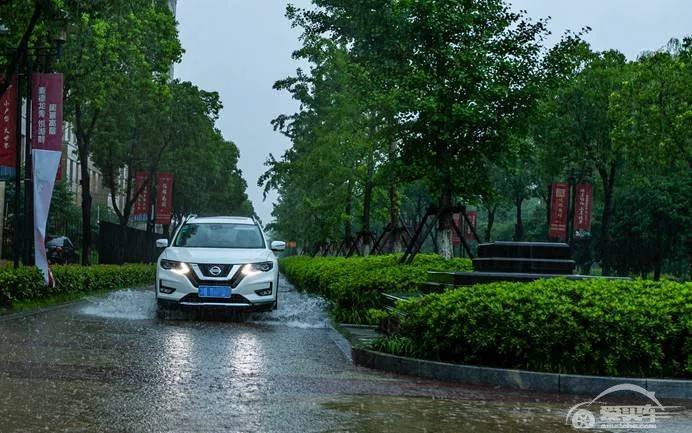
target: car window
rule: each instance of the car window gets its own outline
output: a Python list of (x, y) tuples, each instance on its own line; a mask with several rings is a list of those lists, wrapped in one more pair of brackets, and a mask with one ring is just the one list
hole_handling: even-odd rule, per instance
[(174, 246), (179, 247), (216, 248), (248, 248), (253, 249), (265, 247), (264, 239), (258, 226), (246, 224), (220, 223), (205, 223), (201, 224), (185, 224), (180, 230), (174, 242)]

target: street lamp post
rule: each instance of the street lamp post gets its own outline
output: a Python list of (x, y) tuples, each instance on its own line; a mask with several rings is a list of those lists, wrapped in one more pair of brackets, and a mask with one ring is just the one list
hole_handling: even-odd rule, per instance
[(20, 175), (21, 171), (21, 139), (22, 135), (21, 128), (22, 111), (21, 98), (21, 78), (19, 72), (16, 75), (16, 118), (15, 133), (16, 137), (15, 174), (15, 202), (13, 242), (13, 264), (16, 269), (19, 265), (20, 256), (21, 250), (20, 221), (21, 195), (21, 179)]
[[(32, 94), (33, 84), (32, 80), (33, 66), (32, 51), (34, 51), (37, 59), (46, 71), (52, 70), (51, 60), (60, 58), (62, 45), (65, 41), (65, 32), (61, 29), (52, 40), (50, 47), (37, 47), (32, 50), (28, 45), (21, 44), (17, 52), (18, 58), (17, 66), (14, 73), (16, 89), (16, 126), (15, 130), (16, 138), (15, 187), (13, 249), (13, 262), (15, 268), (19, 266), (20, 258), (25, 265), (31, 265), (35, 262), (32, 251), (34, 231), (33, 212), (33, 186), (31, 128), (32, 130)], [(24, 211), (22, 216), (21, 207), (21, 171), (22, 153), (24, 157)], [(24, 126), (24, 152), (22, 152), (22, 120), (23, 116), (25, 121)], [(26, 96), (24, 106), (22, 102), (22, 87), (25, 87)], [(20, 224), (23, 215), (24, 225)]]
[(25, 171), (24, 185), (25, 205), (24, 213), (25, 217), (25, 229), (24, 262), (25, 266), (33, 265), (32, 248), (31, 249), (34, 229), (33, 218), (33, 190), (32, 167), (32, 145), (31, 141), (32, 115), (32, 66), (32, 59), (28, 52), (25, 59), (26, 95), (25, 122), (25, 140), (24, 153), (25, 161), (24, 165)]

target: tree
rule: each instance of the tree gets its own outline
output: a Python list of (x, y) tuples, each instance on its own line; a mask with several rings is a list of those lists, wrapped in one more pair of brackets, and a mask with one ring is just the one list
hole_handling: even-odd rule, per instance
[(0, 98), (11, 84), (10, 79), (17, 71), (23, 56), (27, 51), (32, 37), (36, 29), (42, 25), (42, 17), (45, 17), (47, 11), (54, 11), (53, 1), (47, 0), (24, 0), (22, 1), (6, 1), (0, 3), (0, 16), (4, 17), (0, 22), (7, 30), (8, 36), (0, 39), (2, 43), (18, 47), (7, 54), (0, 52), (0, 63), (5, 66), (0, 83)]
[(689, 84), (692, 77), (692, 40), (688, 38), (683, 41), (672, 40), (664, 50), (644, 55), (629, 67), (630, 74), (620, 87), (610, 95), (608, 115), (614, 120), (611, 135), (614, 145), (625, 157), (628, 181), (617, 194), (622, 203), (622, 208), (615, 216), (615, 247), (611, 259), (619, 272), (633, 272), (644, 274), (653, 269), (655, 279), (660, 278), (665, 261), (674, 261), (676, 256), (687, 256), (687, 269), (679, 269), (679, 275), (689, 275), (689, 265), (692, 252), (688, 244), (691, 238), (689, 209), (692, 204), (692, 142), (692, 116), (689, 105), (692, 95)]
[(89, 161), (92, 151), (93, 136), (97, 129), (103, 107), (110, 100), (121, 96), (113, 91), (124, 88), (136, 77), (141, 80), (146, 75), (151, 80), (166, 81), (170, 65), (180, 57), (182, 51), (177, 36), (174, 19), (164, 1), (137, 0), (133, 1), (117, 0), (106, 2), (85, 2), (78, 0), (64, 0), (66, 18), (70, 25), (62, 59), (58, 66), (65, 74), (66, 118), (74, 123), (81, 169), (82, 226), (83, 264), (89, 264), (91, 244), (91, 205)]
[(663, 166), (671, 168), (682, 166), (692, 170), (692, 114), (689, 104), (692, 99), (692, 90), (689, 84), (692, 77), (692, 38), (688, 38), (683, 41), (671, 40), (666, 50), (645, 54), (630, 68), (631, 73), (619, 88), (610, 96), (609, 114), (614, 122), (613, 136), (617, 147), (623, 149), (638, 167), (646, 170)]
[[(208, 141), (215, 138), (214, 124), (221, 106), (217, 92), (204, 92), (188, 82), (158, 83), (147, 78), (137, 86), (135, 79), (117, 93), (121, 96), (111, 100), (103, 106), (101, 126), (94, 136), (99, 145), (94, 147), (94, 161), (103, 174), (105, 183), (111, 192), (112, 206), (123, 227), (127, 225), (134, 205), (142, 191), (134, 189), (134, 176), (136, 171), (145, 171), (152, 177), (165, 164), (173, 168), (179, 151), (191, 146), (208, 158)], [(122, 207), (115, 198), (120, 196), (126, 198)], [(121, 185), (120, 179), (123, 173), (127, 174), (125, 183)]]
[(535, 147), (532, 141), (528, 139), (515, 139), (511, 140), (512, 146), (500, 169), (500, 177), (495, 179), (495, 185), (504, 194), (506, 202), (515, 207), (515, 219), (513, 241), (524, 241), (523, 205), (525, 201), (533, 196), (538, 188), (537, 174), (539, 170), (535, 154)]
[[(308, 59), (313, 64), (309, 76), (298, 70), (297, 76), (276, 82), (275, 88), (291, 92), (294, 98), (301, 102), (303, 108), (299, 113), (279, 116), (272, 124), (293, 141), (293, 146), (277, 161), (271, 154), (267, 164), (269, 169), (258, 181), (266, 190), (273, 188), (285, 194), (292, 194), (291, 190), (300, 191), (301, 200), (289, 206), (302, 206), (298, 219), (289, 224), (302, 224), (306, 221), (315, 221), (312, 232), (290, 233), (295, 236), (301, 235), (314, 247), (340, 238), (339, 225), (343, 223), (345, 237), (350, 238), (354, 196), (362, 197), (361, 231), (365, 236), (364, 244), (366, 252), (370, 242), (370, 212), (375, 184), (375, 171), (381, 156), (374, 136), (371, 117), (364, 113), (361, 89), (365, 88), (363, 70), (352, 63), (346, 50), (327, 40), (321, 39), (307, 44), (294, 55)], [(292, 211), (277, 209), (283, 205), (281, 200), (275, 209), (275, 214), (294, 215)], [(334, 203), (344, 204), (337, 207)]]
[[(398, 181), (425, 179), (445, 210), (442, 220), (444, 256), (451, 256), (451, 215), (448, 211), (454, 195), (475, 196), (481, 192), (487, 178), (473, 174), (483, 172), (489, 160), (505, 151), (507, 131), (518, 123), (533, 102), (536, 85), (535, 79), (540, 49), (539, 40), (546, 31), (543, 22), (529, 22), (521, 14), (513, 13), (503, 1), (469, 2), (459, 0), (404, 2), (317, 0), (315, 10), (288, 9), (288, 15), (303, 31), (304, 49), (297, 54), (309, 53), (309, 58), (316, 66), (325, 64), (323, 55), (329, 42), (342, 51), (355, 86), (345, 87), (353, 97), (346, 124), (359, 126), (354, 132), (365, 131), (363, 158), (356, 160), (365, 174), (355, 185), (355, 191), (363, 190), (362, 232), (369, 232), (371, 199), (377, 185), (370, 179), (378, 173), (393, 173), (386, 182), (389, 192), (389, 221), (398, 225)], [(313, 68), (303, 81), (311, 84), (298, 87), (299, 100), (305, 101), (324, 68)], [(305, 102), (303, 112), (312, 114), (315, 127), (327, 124), (335, 128), (338, 124), (324, 122), (323, 114)], [(343, 101), (333, 92), (326, 102), (334, 106)], [(309, 135), (310, 127), (296, 129), (302, 134)]]
[(618, 254), (612, 254), (611, 261), (614, 268), (621, 275), (635, 274), (645, 277), (652, 271), (654, 280), (660, 279), (666, 261), (671, 262), (678, 256), (682, 256), (682, 261), (687, 263), (675, 271), (681, 277), (689, 277), (691, 270), (689, 244), (692, 235), (689, 228), (692, 224), (689, 210), (692, 205), (692, 177), (657, 175), (647, 174), (643, 176), (634, 172), (627, 172), (629, 181), (627, 186), (619, 189), (616, 195), (619, 203), (613, 218), (614, 249)]
[(406, 37), (401, 43), (405, 44), (406, 60), (411, 66), (411, 72), (401, 78), (401, 87), (411, 94), (410, 105), (399, 113), (403, 130), (402, 155), (406, 164), (421, 177), (427, 180), (432, 190), (438, 194), (440, 208), (445, 209), (440, 220), (441, 254), (451, 258), (451, 215), (447, 209), (452, 205), (454, 196), (469, 197), (481, 193), (485, 188), (486, 177), (476, 173), (485, 173), (488, 162), (506, 152), (508, 133), (522, 120), (534, 101), (537, 68), (540, 54), (540, 39), (546, 32), (544, 21), (530, 22), (520, 13), (513, 13), (504, 1), (469, 2), (452, 0), (440, 1), (396, 2), (400, 14), (407, 17)]
[(368, 129), (367, 141), (370, 145), (365, 162), (365, 176), (363, 184), (363, 215), (361, 219), (364, 253), (368, 253), (371, 241), (371, 218), (372, 198), (379, 187), (386, 186), (388, 198), (388, 224), (391, 230), (384, 248), (391, 251), (402, 251), (400, 240), (402, 234), (399, 190), (402, 179), (412, 180), (400, 162), (400, 130), (397, 117), (401, 110), (401, 105), (408, 95), (400, 86), (400, 77), (405, 74), (409, 66), (400, 42), (405, 35), (405, 17), (400, 13), (404, 10), (391, 1), (371, 0), (348, 2), (337, 0), (317, 0), (318, 9), (300, 9), (289, 7), (287, 15), (295, 25), (303, 28), (304, 52), (311, 47), (320, 46), (327, 38), (347, 52), (344, 56), (355, 73), (360, 75), (357, 84), (350, 92), (357, 93), (359, 110), (356, 116), (365, 118), (364, 126)]
[(580, 175), (578, 181), (589, 175), (591, 168), (600, 176), (603, 207), (600, 226), (599, 247), (604, 273), (608, 274), (610, 267), (608, 261), (611, 240), (610, 224), (614, 208), (614, 192), (619, 170), (622, 166), (624, 156), (622, 150), (614, 144), (611, 135), (614, 123), (609, 113), (609, 99), (611, 94), (619, 89), (627, 74), (627, 65), (623, 54), (613, 51), (592, 54), (585, 67), (562, 86), (557, 89), (543, 101), (541, 109), (544, 114), (538, 138), (555, 154), (559, 156), (564, 172), (573, 171)]

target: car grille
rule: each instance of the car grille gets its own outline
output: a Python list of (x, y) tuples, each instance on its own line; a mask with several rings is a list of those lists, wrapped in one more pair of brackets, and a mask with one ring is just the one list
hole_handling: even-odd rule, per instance
[[(233, 266), (232, 264), (197, 264), (203, 276), (208, 277), (216, 278), (220, 278), (227, 277), (231, 270)], [(216, 275), (212, 274), (210, 270), (215, 267), (217, 267), (222, 271)]]
[(194, 287), (199, 287), (200, 285), (215, 286), (229, 286), (233, 288), (237, 287), (237, 286), (244, 277), (244, 276), (240, 269), (239, 269), (230, 280), (208, 280), (204, 279), (200, 280), (197, 275), (194, 271), (188, 272), (187, 277)]

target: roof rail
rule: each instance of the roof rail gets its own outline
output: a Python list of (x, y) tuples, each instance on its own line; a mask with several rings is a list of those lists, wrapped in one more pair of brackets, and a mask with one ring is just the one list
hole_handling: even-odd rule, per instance
[(188, 215), (184, 220), (183, 222), (185, 223), (192, 219), (197, 217), (197, 214), (188, 214)]

